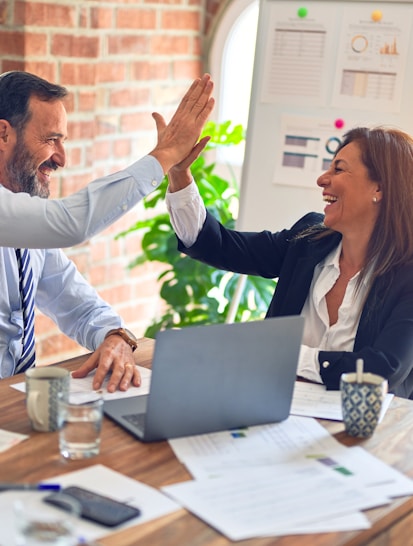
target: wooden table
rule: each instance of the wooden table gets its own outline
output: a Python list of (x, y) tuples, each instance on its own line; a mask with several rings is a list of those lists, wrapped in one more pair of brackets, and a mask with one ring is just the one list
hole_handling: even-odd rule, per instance
[[(0, 380), (0, 428), (30, 435), (29, 439), (0, 454), (0, 481), (33, 482), (96, 464), (102, 464), (130, 477), (154, 487), (180, 482), (192, 478), (183, 465), (178, 462), (167, 442), (143, 444), (105, 417), (102, 432), (101, 453), (96, 457), (83, 461), (68, 461), (60, 459), (57, 433), (39, 433), (31, 430), (26, 412), (24, 394), (9, 387), (14, 383), (23, 381), (22, 375)], [(242, 546), (345, 546), (413, 546), (413, 497), (405, 497), (395, 500), (392, 504), (365, 512), (373, 525), (369, 530), (269, 538), (241, 541)], [(359, 445), (413, 479), (413, 401), (395, 398), (373, 437), (367, 440), (350, 439), (344, 432), (342, 423), (320, 421), (338, 440), (347, 445)], [(232, 542), (183, 509), (170, 515), (108, 536), (100, 541), (105, 546), (224, 546)], [(141, 339), (136, 354), (138, 364), (150, 367), (155, 341), (148, 339)], [(62, 363), (64, 367), (73, 370), (86, 358), (82, 356)]]

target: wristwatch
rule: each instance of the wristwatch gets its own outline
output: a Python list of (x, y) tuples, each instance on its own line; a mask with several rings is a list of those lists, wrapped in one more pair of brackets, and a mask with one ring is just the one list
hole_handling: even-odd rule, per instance
[(105, 339), (112, 335), (118, 335), (123, 338), (124, 341), (129, 344), (133, 352), (135, 351), (138, 345), (137, 339), (135, 335), (129, 330), (124, 328), (116, 328), (118, 329), (113, 329), (108, 332), (105, 336)]

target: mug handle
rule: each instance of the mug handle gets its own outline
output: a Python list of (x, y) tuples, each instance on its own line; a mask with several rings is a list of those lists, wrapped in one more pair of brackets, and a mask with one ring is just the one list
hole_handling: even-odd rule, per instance
[(44, 426), (44, 421), (41, 415), (36, 411), (39, 407), (38, 400), (41, 394), (37, 391), (30, 391), (27, 398), (27, 410), (29, 417), (35, 425), (40, 426)]

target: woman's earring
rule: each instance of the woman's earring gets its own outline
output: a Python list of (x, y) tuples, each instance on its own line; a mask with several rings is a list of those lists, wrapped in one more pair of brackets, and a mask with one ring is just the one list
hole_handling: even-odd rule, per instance
[(373, 203), (377, 203), (377, 198), (375, 195), (373, 198)]

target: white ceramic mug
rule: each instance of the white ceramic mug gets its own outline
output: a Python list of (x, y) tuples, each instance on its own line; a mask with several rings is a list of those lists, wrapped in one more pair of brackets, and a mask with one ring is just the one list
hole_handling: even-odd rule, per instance
[(58, 420), (58, 404), (59, 400), (67, 400), (69, 395), (70, 377), (70, 372), (63, 368), (47, 367), (32, 368), (25, 372), (26, 396), (26, 404), (27, 410), (31, 423), (33, 429), (39, 431), (53, 431), (59, 429)]

